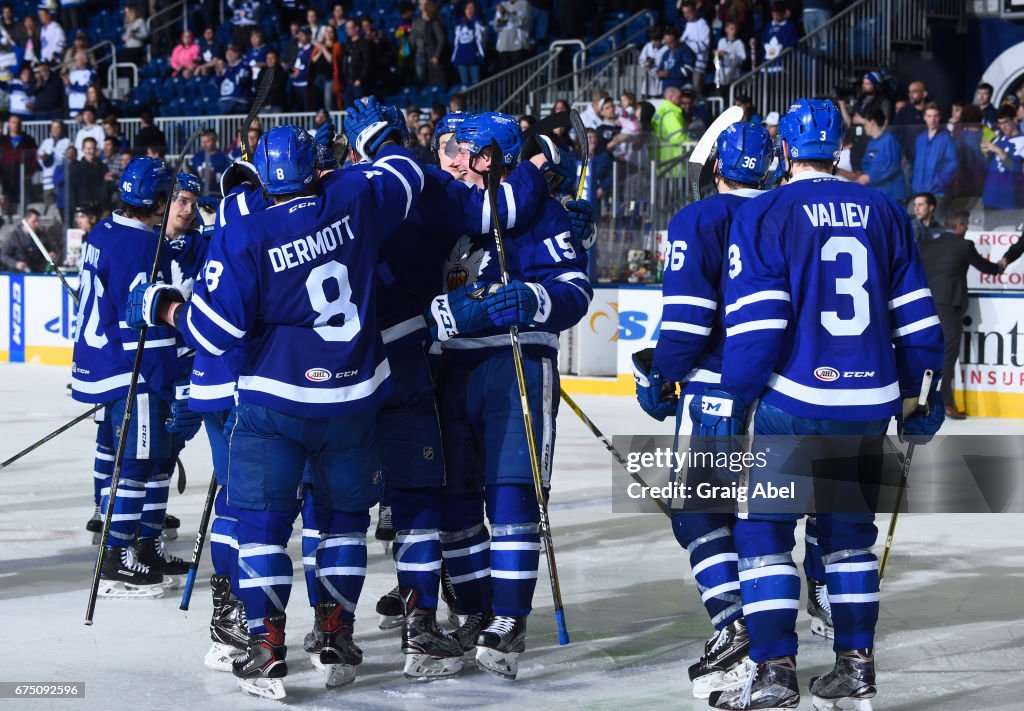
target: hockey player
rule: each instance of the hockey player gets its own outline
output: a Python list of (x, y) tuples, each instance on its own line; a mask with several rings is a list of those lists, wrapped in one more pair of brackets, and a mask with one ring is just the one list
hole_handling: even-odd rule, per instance
[(447, 144), (453, 139), (457, 127), (469, 117), (467, 113), (459, 111), (446, 113), (436, 124), (432, 140), (431, 147), (437, 158), (440, 168), (458, 180), (465, 180), (465, 174), (453, 167), (452, 160), (446, 153)]
[[(656, 347), (639, 352), (633, 356), (638, 400), (644, 411), (659, 421), (674, 413), (677, 418), (677, 434), (691, 434), (689, 404), (707, 385), (720, 382), (725, 307), (724, 290), (728, 267), (728, 233), (735, 214), (749, 199), (759, 196), (774, 153), (771, 137), (761, 125), (736, 122), (718, 136), (714, 173), (718, 194), (682, 208), (668, 224), (669, 243), (663, 285), (661, 333)], [(695, 698), (707, 698), (711, 692), (741, 684), (746, 679), (749, 642), (742, 612), (736, 550), (732, 534), (736, 519), (734, 514), (675, 510), (671, 522), (678, 543), (687, 550), (702, 601), (716, 631), (705, 645), (705, 654), (688, 669)], [(682, 383), (683, 408), (678, 408), (674, 382)]]
[(360, 174), (337, 171), (317, 183), (312, 138), (298, 127), (281, 126), (262, 136), (253, 161), (262, 185), (275, 204), (263, 212), (240, 219), (231, 244), (213, 243), (202, 281), (187, 306), (166, 284), (147, 285), (133, 292), (132, 323), (172, 322), (187, 329), (201, 348), (216, 356), (239, 342), (245, 351), (238, 381), (236, 417), (230, 440), (227, 501), (238, 508), (239, 577), (238, 596), (244, 605), (250, 633), (247, 655), (233, 661), (233, 670), (245, 691), (279, 699), (285, 694), (280, 678), (286, 677), (285, 610), (291, 587), (291, 563), (285, 550), (294, 514), (295, 496), (307, 458), (312, 458), (321, 540), (316, 553), (322, 599), (315, 612), (326, 639), (319, 659), (327, 666), (326, 683), (331, 687), (351, 682), (363, 655), (352, 639), (355, 608), (365, 575), (368, 511), (379, 495), (380, 477), (376, 427), (371, 414), (387, 392), (390, 369), (376, 330), (372, 280), (381, 235), (390, 233), (416, 204), (422, 189), (422, 172), (409, 153), (398, 145), (377, 101), (351, 107), (347, 118), (365, 154), (374, 159), (374, 171)]
[[(152, 229), (159, 222), (174, 178), (163, 161), (141, 156), (130, 161), (119, 181), (122, 208), (94, 228), (84, 252), (72, 371), (72, 396), (79, 401), (106, 404), (111, 426), (119, 429), (124, 415), (127, 391), (138, 345), (138, 333), (124, 326), (125, 305), (133, 280), (146, 281), (155, 260), (157, 239)], [(164, 575), (159, 564), (155, 569), (139, 560), (144, 557), (157, 564), (165, 552), (157, 539), (163, 524), (163, 513), (145, 509), (148, 500), (155, 504), (161, 493), (151, 483), (160, 482), (173, 465), (171, 434), (165, 426), (174, 398), (174, 385), (179, 369), (176, 357), (177, 340), (172, 329), (155, 327), (148, 334), (133, 414), (126, 436), (125, 453), (117, 495), (114, 501), (107, 553), (104, 557), (98, 595), (113, 597), (160, 597), (164, 591)], [(159, 271), (166, 279), (171, 277), (170, 251), (162, 250)], [(108, 486), (103, 492), (102, 509), (110, 506)]]
[[(693, 403), (700, 413), (699, 434), (707, 437), (743, 434), (750, 404), (759, 399), (754, 425), (754, 449), (765, 454), (766, 466), (751, 468), (749, 487), (810, 472), (814, 456), (841, 457), (828, 473), (837, 480), (860, 481), (870, 488), (875, 473), (857, 467), (864, 456), (879, 454), (889, 418), (897, 415), (902, 436), (926, 443), (942, 424), (944, 408), (936, 386), (943, 350), (941, 332), (904, 208), (875, 190), (832, 177), (844, 126), (831, 101), (797, 100), (780, 122), (780, 135), (790, 183), (749, 202), (736, 213), (730, 232), (721, 385), (707, 388)], [(795, 525), (808, 502), (753, 499), (734, 529), (743, 604), (754, 667), (742, 689), (712, 692), (709, 704), (720, 709), (794, 708), (800, 703), (796, 675), (796, 617), (799, 604), (799, 576), (791, 557)], [(848, 698), (856, 702), (875, 696), (874, 631), (878, 613), (878, 562), (871, 550), (877, 534), (872, 514), (817, 511), (816, 518), (835, 630), (836, 663), (831, 673), (812, 679), (810, 689), (820, 709)], [(917, 398), (926, 369), (935, 371), (926, 414), (902, 417), (902, 399)], [(781, 434), (768, 447), (759, 442), (769, 436)]]
[[(517, 221), (505, 240), (511, 283), (503, 287), (492, 235), (488, 230), (459, 241), (446, 262), (446, 293), (433, 299), (431, 310), (444, 350), (438, 392), (447, 474), (441, 532), (442, 550), (461, 604), (472, 614), (457, 634), (467, 649), (477, 646), (477, 666), (503, 677), (516, 678), (519, 656), (525, 649), (526, 618), (531, 609), (539, 561), (539, 517), (514, 370), (508, 327), (518, 326), (524, 354), (524, 369), (542, 465), (543, 487), (548, 488), (557, 408), (558, 375), (555, 363), (559, 331), (575, 324), (586, 313), (592, 293), (578, 250), (572, 244), (569, 219), (558, 202), (551, 200), (530, 220)], [(507, 115), (492, 113), (473, 116), (456, 128), (456, 144), (447, 145), (455, 164), (477, 187), (483, 187), (483, 174), (492, 169), (504, 176), (519, 162), (522, 137), (517, 121)], [(490, 546), (484, 523), (484, 502), (494, 536)], [(498, 140), (501, 155), (491, 155), (491, 138)]]

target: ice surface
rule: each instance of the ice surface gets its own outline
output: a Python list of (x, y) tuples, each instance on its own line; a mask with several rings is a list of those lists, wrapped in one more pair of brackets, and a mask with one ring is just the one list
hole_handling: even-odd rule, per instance
[[(83, 625), (91, 566), (96, 554), (83, 527), (92, 510), (92, 460), (95, 426), (85, 421), (0, 473), (0, 622), (3, 633), (1, 681), (86, 681), (86, 700), (0, 700), (1, 709), (261, 709), (280, 703), (303, 709), (628, 709), (707, 709), (691, 697), (685, 668), (698, 657), (710, 629), (684, 555), (661, 515), (611, 514), (610, 461), (601, 445), (565, 406), (560, 412), (551, 512), (571, 645), (558, 647), (546, 572), (541, 572), (519, 680), (509, 683), (469, 668), (461, 678), (425, 684), (410, 683), (402, 675), (398, 631), (378, 631), (373, 605), (395, 583), (393, 563), (371, 539), (369, 571), (355, 632), (366, 656), (355, 684), (329, 693), (301, 650), (301, 639), (311, 624), (301, 569), (298, 534), (288, 547), (297, 565), (289, 612), (290, 673), (285, 702), (262, 701), (242, 695), (230, 674), (205, 670), (201, 660), (209, 644), (209, 555), (205, 553), (190, 613), (179, 612), (177, 595), (153, 601), (99, 600), (92, 628)], [(904, 515), (901, 519), (883, 593), (877, 652), (879, 693), (875, 709), (1021, 709), (1024, 692), (1024, 515)], [(89, 408), (65, 396), (68, 373), (62, 368), (0, 364), (0, 461)], [(181, 557), (189, 557), (211, 467), (204, 435), (199, 435), (182, 454), (190, 485), (181, 497), (172, 490), (169, 511), (182, 519), (181, 537), (171, 548)], [(578, 396), (578, 403), (607, 434), (670, 433), (671, 425), (651, 422), (629, 398)], [(832, 666), (830, 645), (810, 635), (806, 614), (801, 611), (799, 673), (802, 686)], [(948, 432), (1024, 433), (1020, 421), (974, 419), (947, 423)], [(811, 708), (807, 693), (801, 708)]]

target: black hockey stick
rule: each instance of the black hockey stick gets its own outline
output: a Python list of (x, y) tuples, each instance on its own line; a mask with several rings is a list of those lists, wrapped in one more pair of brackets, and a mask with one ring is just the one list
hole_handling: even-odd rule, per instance
[[(903, 462), (900, 486), (898, 490), (893, 514), (889, 524), (885, 546), (879, 565), (879, 583), (881, 584), (892, 547), (896, 527), (908, 483), (909, 472), (915, 448), (915, 443), (911, 442), (908, 446)], [(922, 385), (914, 411), (915, 415), (924, 415), (928, 412), (927, 403), (934, 374), (932, 370), (925, 370), (922, 381)]]
[(569, 128), (572, 126), (570, 118), (571, 112), (567, 111), (563, 111), (554, 113), (537, 121), (524, 132), (523, 137), (523, 144), (525, 145), (529, 139), (537, 135), (550, 135), (555, 129), (562, 128)]
[(77, 306), (79, 305), (79, 297), (77, 291), (71, 287), (61, 270), (57, 266), (37, 234), (28, 223), (26, 219), (22, 219), (22, 225), (29, 234), (34, 243), (56, 275), (58, 276), (64, 288)]
[[(570, 642), (565, 620), (564, 609), (558, 578), (553, 541), (547, 509), (539, 456), (533, 428), (525, 377), (522, 352), (517, 325), (509, 328), (514, 364), (536, 498), (539, 510), (540, 534), (546, 558), (554, 606), (554, 612), (560, 645), (564, 645)], [(500, 188), (502, 152), (496, 140), (491, 140), (491, 166), (487, 174), (487, 195), (492, 214), (498, 216), (498, 192)], [(510, 281), (505, 252), (503, 230), (499, 219), (494, 220), (494, 235), (501, 273), (502, 284), (507, 287)]]
[[(143, 360), (146, 339), (148, 334), (148, 326), (143, 325), (139, 334), (139, 338), (125, 404), (125, 411), (119, 432), (118, 442), (111, 479), (106, 513), (88, 600), (85, 624), (92, 625), (98, 592), (102, 565), (109, 534), (119, 480), (125, 454), (128, 436)], [(164, 246), (169, 220), (169, 213), (172, 201), (169, 193), (166, 197), (160, 229), (157, 240), (153, 266), (150, 273), (150, 282), (155, 282), (159, 276), (160, 258)], [(183, 147), (174, 175), (182, 170), (187, 154), (206, 128), (201, 124), (194, 132)]]
[(590, 157), (589, 154), (589, 145), (585, 127), (578, 112), (572, 109), (569, 117), (572, 128), (576, 136), (581, 163), (580, 173), (575, 193), (575, 200), (581, 199), (585, 184), (586, 173)]
[(256, 93), (249, 112), (244, 119), (240, 144), (241, 150), (241, 160), (248, 164), (251, 160), (256, 145), (250, 145), (248, 135), (253, 123), (262, 109), (268, 95), (273, 77), (276, 71), (276, 67), (267, 67), (262, 70)]
[(205, 542), (218, 487), (215, 473), (211, 478), (196, 539), (193, 550), (193, 554), (185, 582), (179, 609), (185, 611), (189, 609), (190, 600), (196, 577), (200, 558)]
[(78, 416), (11, 457), (5, 461), (0, 466), (0, 471), (59, 435), (76, 424), (88, 418), (104, 407), (104, 404), (98, 404), (89, 410)]
[(710, 125), (696, 145), (690, 155), (687, 167), (686, 178), (686, 192), (692, 202), (701, 201), (703, 194), (702, 180), (706, 177), (707, 162), (716, 145), (718, 137), (728, 126), (743, 120), (743, 110), (739, 107), (733, 106), (726, 110)]

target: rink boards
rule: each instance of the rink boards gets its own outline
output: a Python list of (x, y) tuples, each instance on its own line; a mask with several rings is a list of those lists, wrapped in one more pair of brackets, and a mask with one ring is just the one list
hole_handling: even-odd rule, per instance
[[(633, 395), (630, 354), (655, 344), (660, 330), (661, 298), (658, 286), (598, 286), (586, 318), (562, 337), (561, 372), (580, 377), (566, 377), (562, 383), (568, 391), (580, 393)], [(1009, 287), (1006, 292), (974, 294), (967, 314), (957, 376), (958, 405), (970, 415), (994, 417), (1024, 417), (1024, 292)], [(65, 367), (71, 365), (75, 304), (54, 275), (0, 274), (0, 362), (45, 364)], [(70, 278), (71, 286), (77, 286), (77, 279)]]

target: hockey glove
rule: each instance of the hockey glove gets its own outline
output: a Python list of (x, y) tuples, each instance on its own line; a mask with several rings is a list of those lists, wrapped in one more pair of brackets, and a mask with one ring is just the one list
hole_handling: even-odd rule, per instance
[(375, 96), (370, 96), (365, 104), (361, 101), (357, 101), (349, 108), (344, 121), (344, 130), (350, 145), (361, 155), (372, 160), (380, 147), (390, 140), (400, 141), (400, 133), (391, 124), (383, 106), (379, 102)]
[(170, 285), (162, 283), (150, 283), (144, 282), (133, 288), (129, 295), (125, 311), (125, 320), (130, 328), (140, 329), (146, 326), (157, 326), (162, 325), (158, 317), (159, 310), (165, 299), (174, 302), (184, 302), (185, 298), (179, 290)]
[(575, 242), (582, 245), (584, 250), (589, 250), (593, 245), (596, 239), (596, 227), (593, 206), (588, 200), (568, 200), (563, 198), (563, 205), (567, 212), (570, 219), (572, 236)]
[(538, 166), (547, 181), (551, 194), (569, 193), (573, 188), (576, 177), (576, 163), (570, 155), (559, 148), (549, 136), (542, 134), (538, 134), (529, 139), (524, 147), (522, 156), (523, 160), (529, 160), (535, 156), (543, 155), (543, 162)]
[(746, 431), (746, 406), (740, 399), (726, 391), (715, 388), (706, 388), (701, 395), (694, 397), (690, 404), (690, 416), (695, 425), (694, 434), (704, 438), (715, 439), (743, 435)]
[(237, 160), (228, 166), (222, 174), (220, 180), (221, 197), (225, 197), (236, 187), (244, 183), (257, 187), (261, 184), (258, 176), (252, 164), (241, 160)]
[[(898, 418), (898, 433), (900, 441), (917, 445), (927, 444), (940, 429), (945, 419), (945, 406), (941, 394), (937, 389), (933, 389), (929, 395), (926, 406), (918, 407), (908, 416)], [(936, 374), (936, 381), (941, 382), (940, 375)]]
[(189, 409), (189, 401), (190, 381), (186, 377), (174, 383), (175, 400), (170, 404), (170, 416), (165, 422), (165, 427), (167, 431), (180, 437), (186, 442), (196, 435), (202, 425), (202, 415)]
[(487, 312), (484, 298), (487, 290), (484, 284), (479, 281), (463, 286), (446, 294), (435, 297), (431, 303), (430, 316), (433, 320), (432, 334), (435, 340), (446, 341), (459, 335), (470, 335), (474, 333), (491, 329), (493, 324)]
[(545, 322), (550, 314), (550, 299), (544, 287), (538, 284), (513, 280), (506, 286), (498, 285), (496, 289), (489, 289), (485, 302), (487, 313), (494, 327), (525, 327)]
[(336, 128), (332, 122), (328, 121), (318, 128), (314, 136), (314, 144), (326, 146), (329, 148), (334, 141), (336, 134)]
[(214, 195), (206, 195), (198, 198), (197, 203), (198, 207), (203, 210), (212, 213), (216, 213), (220, 205), (221, 199)]
[(634, 353), (632, 357), (634, 375), (636, 383), (636, 394), (639, 405), (647, 414), (658, 421), (662, 421), (675, 413), (678, 405), (678, 397), (676, 393), (676, 384), (671, 381), (666, 381), (660, 371), (653, 367), (654, 348), (648, 348)]

